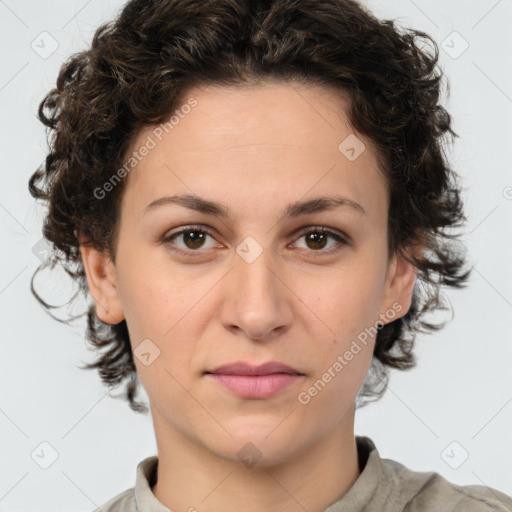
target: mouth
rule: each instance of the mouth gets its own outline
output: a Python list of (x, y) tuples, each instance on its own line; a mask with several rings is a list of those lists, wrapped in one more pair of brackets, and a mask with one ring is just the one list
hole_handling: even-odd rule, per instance
[(210, 371), (206, 371), (205, 375), (224, 388), (237, 395), (242, 398), (251, 399), (261, 399), (270, 398), (301, 380), (305, 375), (294, 368), (279, 362), (269, 362), (258, 366), (254, 366), (243, 362), (223, 365)]
[(243, 362), (239, 362), (220, 366), (210, 371), (204, 373), (211, 374), (237, 375), (250, 376), (260, 376), (276, 374), (301, 375), (305, 375), (294, 368), (282, 363), (272, 361), (256, 366)]

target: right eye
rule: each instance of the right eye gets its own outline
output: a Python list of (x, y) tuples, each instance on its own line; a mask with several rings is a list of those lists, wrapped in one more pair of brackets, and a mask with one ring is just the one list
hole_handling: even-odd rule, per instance
[[(200, 252), (199, 249), (203, 248), (208, 237), (212, 238), (214, 240), (213, 236), (210, 232), (199, 226), (188, 226), (165, 236), (161, 239), (162, 243), (170, 244), (172, 250), (185, 254), (191, 254)], [(182, 245), (175, 243), (174, 240), (181, 240)], [(218, 244), (214, 244), (209, 247), (210, 248), (218, 247)]]

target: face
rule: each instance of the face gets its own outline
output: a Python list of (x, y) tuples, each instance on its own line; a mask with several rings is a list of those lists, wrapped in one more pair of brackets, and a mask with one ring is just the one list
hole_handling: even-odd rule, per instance
[[(149, 397), (157, 436), (181, 437), (225, 459), (236, 460), (238, 451), (249, 441), (259, 449), (263, 464), (290, 459), (338, 430), (348, 429), (353, 419), (354, 401), (370, 365), (375, 339), (375, 324), (389, 322), (408, 312), (416, 270), (402, 258), (387, 254), (387, 217), (389, 194), (386, 180), (377, 167), (377, 156), (370, 142), (350, 128), (339, 93), (325, 87), (269, 83), (253, 86), (195, 88), (185, 97), (194, 99), (167, 131), (154, 125), (141, 131), (131, 150), (146, 153), (129, 173), (122, 199), (120, 227), (115, 266), (105, 254), (82, 248), (89, 286), (97, 305), (98, 316), (108, 324), (126, 319), (139, 377)], [(236, 368), (211, 375), (219, 366), (242, 362), (254, 366), (276, 361), (292, 368), (294, 375), (279, 372), (270, 377), (238, 376)], [(152, 203), (164, 197), (174, 197), (173, 201)], [(192, 196), (200, 201), (176, 197)]]

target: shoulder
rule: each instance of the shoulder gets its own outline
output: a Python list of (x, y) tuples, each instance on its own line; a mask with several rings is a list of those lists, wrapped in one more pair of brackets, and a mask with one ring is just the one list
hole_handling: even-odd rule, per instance
[(159, 510), (168, 512), (168, 509), (164, 507), (156, 498), (153, 494), (151, 488), (156, 481), (156, 473), (158, 461), (157, 456), (150, 456), (139, 462), (136, 469), (136, 473), (135, 486), (125, 490), (114, 497), (100, 507), (97, 511), (102, 512), (138, 512), (142, 509), (147, 510)]
[(133, 487), (120, 493), (101, 506), (100, 508), (95, 510), (94, 512), (100, 511), (103, 512), (138, 512), (135, 499), (135, 490)]
[[(399, 494), (405, 510), (409, 512), (418, 512), (435, 510), (439, 512), (512, 512), (512, 498), (497, 490), (483, 485), (474, 485), (460, 486), (449, 481), (439, 474), (434, 472), (420, 472), (414, 471), (395, 461), (388, 459), (381, 459), (382, 465), (383, 479), (387, 481), (390, 489), (394, 489), (394, 494)], [(395, 495), (395, 499), (400, 497)]]
[(497, 490), (483, 485), (472, 485), (462, 486), (451, 482), (438, 473), (415, 471), (394, 460), (381, 457), (373, 441), (365, 436), (356, 436), (361, 472), (360, 476), (348, 491), (328, 512), (366, 511), (371, 512), (512, 512), (512, 498)]

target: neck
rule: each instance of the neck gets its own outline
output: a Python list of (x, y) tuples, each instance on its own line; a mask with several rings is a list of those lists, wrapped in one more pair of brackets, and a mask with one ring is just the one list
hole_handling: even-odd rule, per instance
[(276, 464), (258, 464), (252, 467), (246, 467), (237, 460), (230, 460), (221, 457), (192, 439), (186, 437), (166, 422), (157, 410), (152, 409), (158, 452), (157, 484), (151, 489), (158, 500), (173, 511), (179, 510), (209, 512), (219, 511), (234, 512), (242, 509), (248, 512), (265, 511), (296, 511), (321, 512), (347, 492), (360, 474), (356, 444), (353, 428), (355, 409), (353, 406), (341, 421), (325, 436), (292, 458)]

